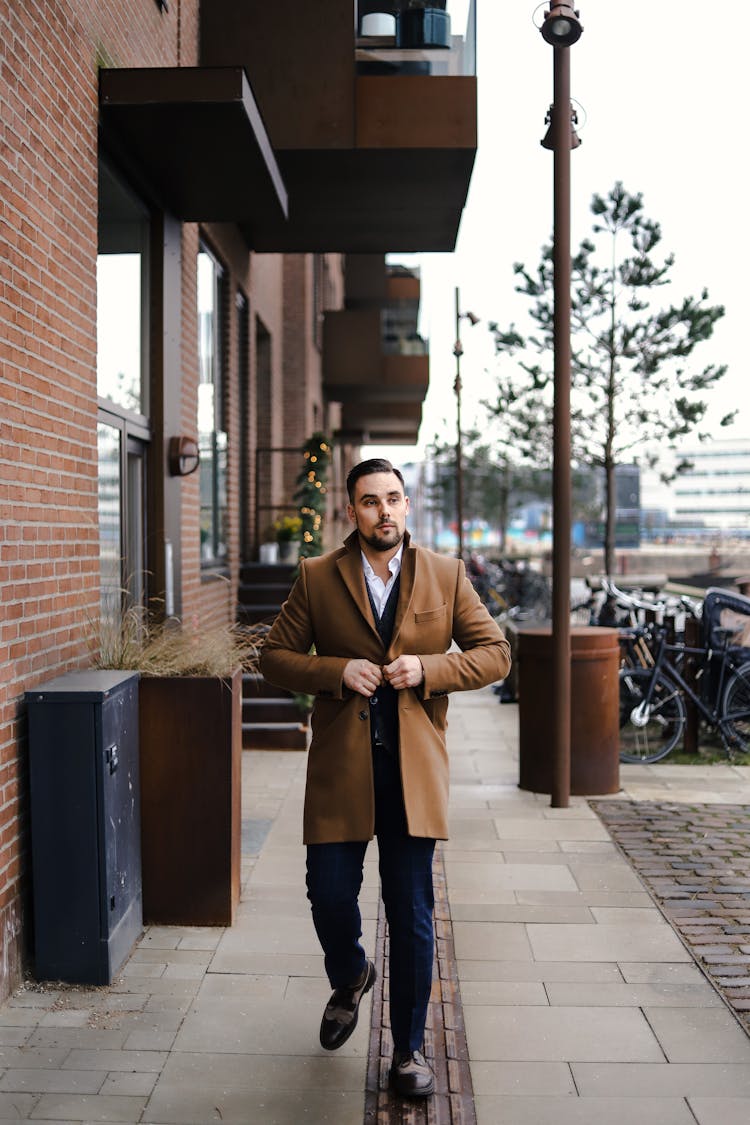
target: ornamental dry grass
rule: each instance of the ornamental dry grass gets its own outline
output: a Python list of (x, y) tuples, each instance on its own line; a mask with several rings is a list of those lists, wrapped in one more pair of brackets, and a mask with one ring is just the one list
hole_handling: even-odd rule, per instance
[(152, 620), (138, 607), (132, 607), (118, 620), (101, 623), (91, 644), (93, 664), (96, 668), (139, 671), (143, 676), (214, 676), (227, 679), (239, 668), (247, 672), (258, 671), (260, 651), (269, 627), (262, 625), (187, 626), (174, 617), (161, 621)]

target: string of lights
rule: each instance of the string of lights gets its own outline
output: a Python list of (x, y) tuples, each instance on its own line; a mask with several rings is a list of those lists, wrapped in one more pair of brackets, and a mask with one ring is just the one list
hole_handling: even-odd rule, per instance
[(326, 437), (320, 433), (315, 433), (302, 447), (304, 466), (297, 479), (297, 489), (294, 496), (302, 522), (300, 555), (305, 558), (321, 554), (323, 549), (322, 534), (323, 522), (327, 507), (327, 475), (331, 459), (332, 448)]

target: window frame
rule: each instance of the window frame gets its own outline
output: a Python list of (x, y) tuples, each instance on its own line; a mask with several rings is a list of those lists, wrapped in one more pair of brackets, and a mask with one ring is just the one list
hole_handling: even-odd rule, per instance
[[(204, 530), (204, 513), (208, 507), (204, 502), (205, 477), (200, 486), (199, 514), (200, 562), (202, 576), (228, 572), (230, 547), (228, 489), (229, 451), (229, 436), (227, 428), (227, 365), (225, 333), (225, 319), (227, 315), (225, 300), (228, 272), (219, 258), (205, 240), (201, 237), (196, 258), (196, 305), (198, 321), (198, 393), (197, 424), (199, 448), (201, 452), (199, 475), (205, 472), (207, 445), (210, 452), (211, 477), (210, 488), (210, 526)], [(199, 270), (202, 254), (210, 261), (213, 270), (212, 345), (210, 368), (211, 379), (204, 379), (204, 365), (202, 347), (204, 337), (201, 323)], [(201, 430), (200, 388), (207, 385), (212, 387), (212, 430)], [(216, 471), (221, 457), (223, 472)]]

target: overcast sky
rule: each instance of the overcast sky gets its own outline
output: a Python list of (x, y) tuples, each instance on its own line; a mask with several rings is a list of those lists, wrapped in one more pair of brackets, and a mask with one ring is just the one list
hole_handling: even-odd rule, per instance
[[(731, 436), (750, 436), (747, 347), (748, 204), (745, 178), (748, 113), (745, 10), (729, 0), (634, 3), (589, 0), (579, 6), (584, 35), (571, 49), (571, 93), (578, 110), (581, 147), (572, 153), (572, 247), (591, 231), (590, 201), (594, 192), (606, 194), (618, 178), (631, 193), (642, 192), (645, 214), (662, 225), (662, 249), (676, 253), (672, 287), (664, 291), (665, 300), (676, 301), (708, 287), (710, 300), (727, 308), (710, 342), (695, 350), (697, 364), (728, 363), (730, 370), (715, 395), (715, 420), (732, 407), (742, 407)], [(455, 432), (454, 288), (460, 286), (461, 306), (483, 318), (474, 329), (462, 321), (463, 428), (487, 417), (478, 408), (479, 400), (492, 395), (492, 345), (486, 321), (523, 324), (524, 303), (514, 292), (513, 262), (522, 261), (533, 268), (552, 232), (553, 155), (538, 144), (545, 131), (544, 118), (552, 98), (553, 53), (536, 28), (546, 6), (515, 0), (478, 0), (479, 149), (455, 253), (393, 256), (389, 260), (422, 267), (422, 331), (430, 340), (431, 377), (418, 448), (377, 449), (401, 461), (414, 459), (435, 434)]]

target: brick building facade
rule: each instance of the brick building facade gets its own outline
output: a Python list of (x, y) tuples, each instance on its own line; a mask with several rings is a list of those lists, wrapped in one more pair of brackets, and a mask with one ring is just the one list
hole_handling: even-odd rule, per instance
[[(241, 562), (255, 556), (265, 522), (288, 504), (296, 465), (264, 450), (298, 448), (314, 430), (337, 435), (332, 493), (340, 497), (343, 477), (363, 438), (378, 439), (376, 410), (371, 430), (344, 431), (342, 403), (326, 391), (324, 315), (347, 307), (346, 253), (383, 255), (387, 250), (449, 248), (444, 240), (399, 246), (388, 228), (367, 239), (348, 233), (316, 245), (315, 224), (294, 230), (285, 219), (286, 181), (293, 182), (288, 219), (304, 212), (304, 174), (297, 156), (309, 143), (292, 135), (279, 153), (262, 120), (289, 116), (268, 90), (258, 112), (246, 82), (254, 79), (240, 43), (237, 50), (238, 97), (213, 94), (237, 75), (210, 69), (222, 41), (220, 19), (233, 9), (246, 27), (263, 13), (268, 52), (280, 50), (289, 2), (278, 3), (275, 35), (265, 6), (250, 0), (200, 5), (199, 0), (0, 0), (0, 642), (0, 1000), (18, 980), (29, 937), (28, 808), (24, 692), (62, 672), (87, 665), (100, 614), (126, 596), (145, 605), (159, 598), (173, 614), (206, 624), (233, 620)], [(174, 442), (198, 442), (202, 459), (199, 470), (182, 476)], [(324, 0), (343, 27), (356, 6), (351, 0)], [(471, 121), (467, 141), (456, 142), (455, 114), (447, 149), (462, 144), (473, 160)], [(415, 440), (414, 411), (409, 431), (381, 434), (384, 440)], [(145, 87), (154, 75), (168, 84), (156, 99)], [(380, 154), (394, 149), (393, 136), (369, 141)], [(351, 84), (356, 80), (354, 35), (351, 31)], [(232, 35), (228, 29), (223, 48), (232, 53)]]

